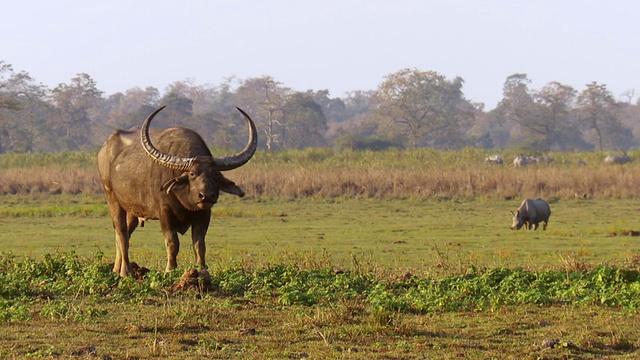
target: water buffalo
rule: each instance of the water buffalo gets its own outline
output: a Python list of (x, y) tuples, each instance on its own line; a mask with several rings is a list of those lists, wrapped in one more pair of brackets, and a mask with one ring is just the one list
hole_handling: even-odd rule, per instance
[(220, 191), (243, 197), (245, 192), (233, 182), (225, 178), (221, 172), (238, 168), (251, 160), (257, 146), (257, 135), (254, 123), (246, 113), (238, 108), (245, 119), (249, 130), (249, 140), (244, 149), (235, 155), (223, 157), (213, 157), (204, 141), (195, 131), (180, 127), (169, 128), (149, 134), (149, 126), (154, 116), (165, 107), (161, 107), (148, 116), (139, 131), (115, 130), (103, 145), (98, 154), (98, 169), (105, 193), (115, 232), (116, 253), (113, 271), (124, 277), (132, 275), (132, 269), (129, 257), (129, 238), (138, 225), (144, 226), (144, 221), (152, 219), (159, 220), (164, 237), (167, 255), (167, 272), (177, 267), (177, 256), (179, 249), (179, 241), (177, 233), (184, 234), (190, 227), (197, 265), (205, 269), (205, 237), (210, 221), (212, 206), (217, 202)]
[(511, 228), (517, 230), (521, 229), (523, 225), (530, 230), (532, 229), (537, 230), (540, 222), (544, 222), (543, 226), (543, 230), (546, 230), (547, 225), (551, 212), (549, 205), (545, 200), (538, 198), (534, 200), (524, 199), (516, 213), (510, 212), (513, 218), (513, 222)]
[(633, 159), (629, 156), (623, 155), (608, 155), (604, 160), (605, 163), (614, 164), (624, 164), (629, 162)]

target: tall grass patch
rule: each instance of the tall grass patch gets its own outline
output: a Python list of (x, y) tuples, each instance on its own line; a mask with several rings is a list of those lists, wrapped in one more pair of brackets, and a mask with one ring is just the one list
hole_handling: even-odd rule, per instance
[[(248, 198), (260, 200), (280, 199), (356, 197), (360, 198), (417, 199), (509, 199), (535, 196), (565, 198), (640, 198), (640, 187), (635, 186), (635, 179), (640, 178), (640, 161), (622, 165), (607, 165), (603, 163), (605, 153), (559, 153), (546, 155), (557, 158), (551, 165), (532, 165), (522, 168), (514, 168), (509, 165), (489, 165), (484, 163), (485, 151), (474, 149), (443, 151), (430, 149), (371, 151), (348, 151), (338, 152), (328, 149), (309, 149), (300, 151), (269, 152), (259, 151), (247, 165), (230, 172), (228, 176), (247, 190)], [(95, 162), (95, 153), (65, 153), (61, 154), (0, 154), (0, 194), (86, 194), (101, 197), (102, 191)], [(514, 154), (504, 153), (503, 157), (509, 162)]]

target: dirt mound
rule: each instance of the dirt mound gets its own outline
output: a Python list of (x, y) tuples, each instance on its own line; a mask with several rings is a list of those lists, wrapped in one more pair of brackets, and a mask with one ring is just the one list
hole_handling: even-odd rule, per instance
[(210, 274), (205, 270), (199, 271), (195, 269), (188, 269), (182, 276), (178, 282), (172, 285), (169, 289), (171, 291), (182, 291), (190, 289), (202, 291), (209, 291), (213, 290), (213, 287)]

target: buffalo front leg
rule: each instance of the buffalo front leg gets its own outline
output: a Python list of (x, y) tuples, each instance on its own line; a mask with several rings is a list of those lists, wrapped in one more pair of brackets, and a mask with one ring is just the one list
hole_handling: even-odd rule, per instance
[(165, 226), (163, 223), (162, 228), (165, 240), (165, 245), (167, 256), (166, 272), (171, 271), (177, 267), (177, 256), (180, 248), (179, 239), (176, 231), (169, 228), (165, 228)]
[(196, 263), (200, 269), (204, 270), (208, 269), (205, 262), (206, 251), (205, 238), (207, 232), (211, 217), (211, 211), (202, 211), (195, 219), (192, 224), (191, 233), (192, 231), (192, 240), (196, 262)]

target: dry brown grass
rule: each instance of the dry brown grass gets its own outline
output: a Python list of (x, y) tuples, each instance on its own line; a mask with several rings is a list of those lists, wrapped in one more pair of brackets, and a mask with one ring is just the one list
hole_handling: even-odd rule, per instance
[(38, 193), (59, 194), (77, 194), (81, 193), (90, 194), (102, 194), (102, 189), (99, 179), (97, 169), (89, 168), (83, 168), (67, 169), (53, 165), (37, 168), (14, 168), (2, 171), (0, 174), (0, 194), (4, 195), (11, 194), (34, 194)]
[(636, 198), (640, 196), (640, 189), (636, 179), (640, 179), (640, 167), (604, 166), (585, 167), (555, 166), (530, 167), (522, 169), (516, 169), (504, 166), (499, 168), (479, 165), (473, 168), (459, 169), (416, 168), (404, 169), (361, 168), (313, 169), (273, 169), (269, 171), (254, 171), (249, 167), (238, 170), (229, 176), (245, 188), (250, 196), (257, 197), (293, 199), (303, 197), (355, 197), (400, 199), (404, 198), (460, 200), (467, 199), (510, 199), (526, 197), (561, 198)]
[[(304, 166), (276, 166), (267, 162), (251, 164), (226, 174), (230, 178), (242, 186), (251, 199), (292, 199), (308, 197), (330, 198), (352, 197), (401, 199), (405, 198), (458, 200), (471, 199), (511, 199), (527, 197), (560, 198), (584, 197), (589, 198), (640, 198), (640, 188), (636, 179), (640, 179), (640, 164), (576, 166), (558, 164), (550, 166), (534, 166), (518, 169), (507, 166), (490, 166), (482, 164), (457, 168), (440, 166), (436, 163), (403, 167), (369, 166), (365, 164), (356, 164), (352, 167), (327, 164)], [(0, 194), (32, 194), (37, 193), (102, 195), (102, 190), (96, 169), (92, 167), (64, 168), (52, 164), (43, 167), (27, 168), (10, 168), (0, 173)]]

